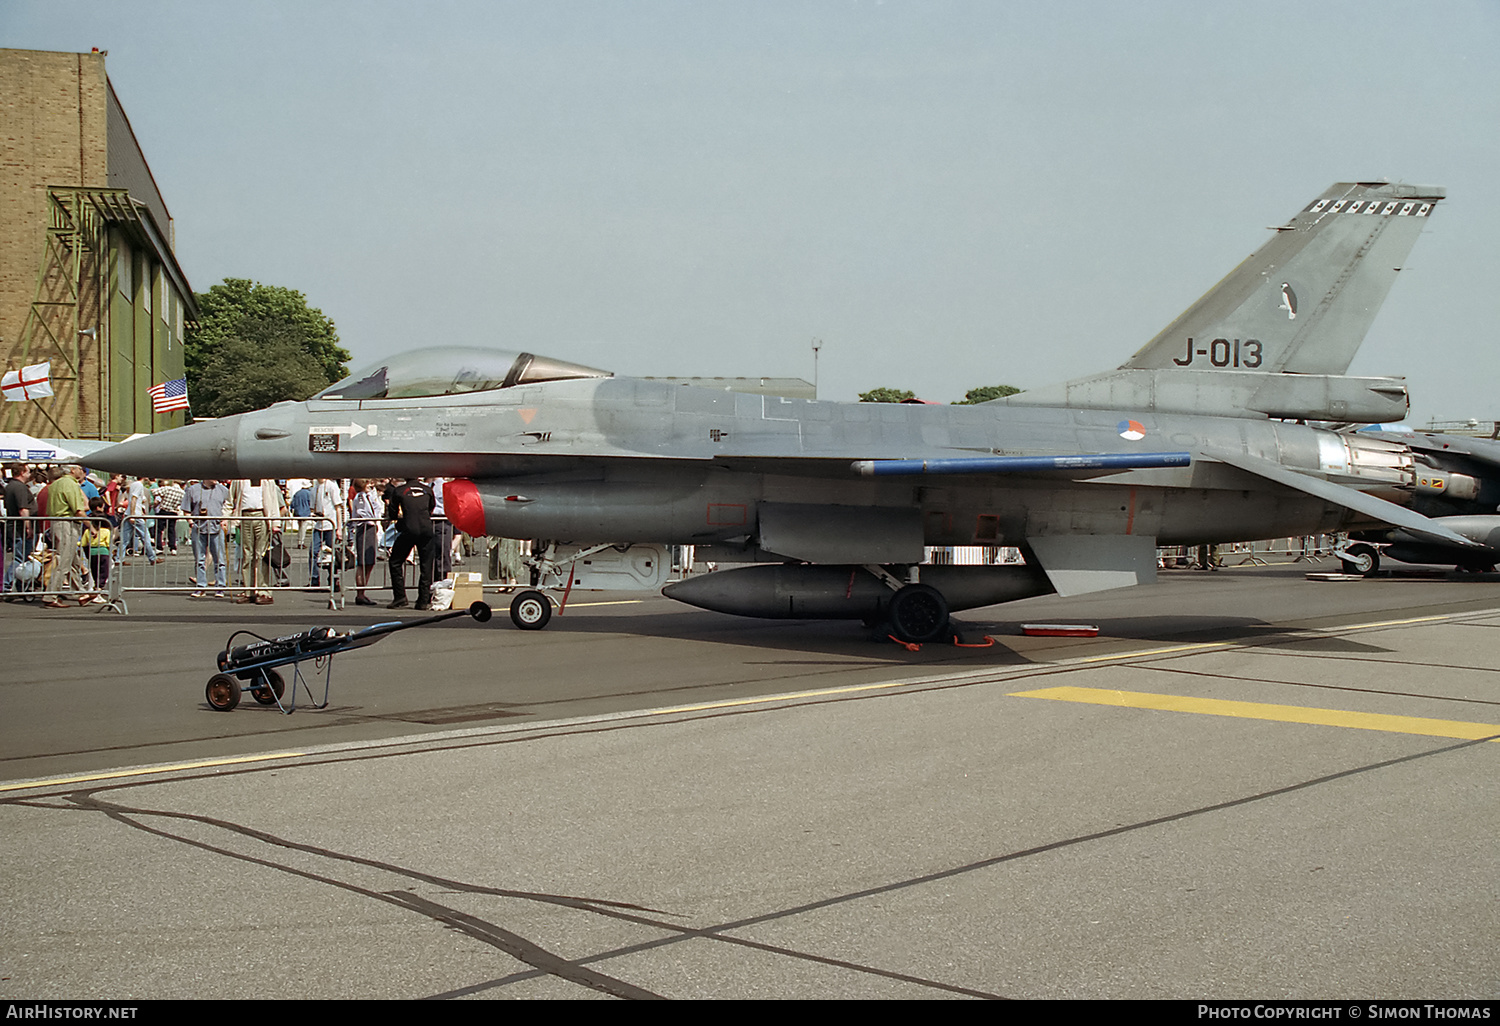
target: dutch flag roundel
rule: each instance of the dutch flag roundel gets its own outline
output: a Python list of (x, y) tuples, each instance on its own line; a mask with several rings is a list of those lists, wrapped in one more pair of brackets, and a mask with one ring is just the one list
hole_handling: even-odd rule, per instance
[(1117, 423), (1117, 430), (1120, 436), (1128, 440), (1139, 440), (1145, 437), (1145, 428), (1140, 422), (1133, 420), (1125, 420)]

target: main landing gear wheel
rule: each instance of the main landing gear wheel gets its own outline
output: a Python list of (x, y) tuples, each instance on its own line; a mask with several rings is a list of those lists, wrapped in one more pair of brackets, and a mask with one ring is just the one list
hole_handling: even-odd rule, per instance
[(939, 639), (946, 633), (949, 617), (948, 605), (940, 592), (931, 586), (910, 583), (897, 591), (890, 600), (888, 612), (894, 634), (903, 641), (914, 643), (928, 643)]
[(241, 695), (240, 683), (231, 675), (220, 673), (211, 677), (206, 686), (205, 695), (208, 704), (216, 711), (230, 711), (238, 706)]
[[(263, 677), (262, 683), (251, 688), (251, 695), (257, 703), (268, 706), (277, 704), (284, 693), (284, 681), (280, 674), (272, 669), (263, 669), (256, 675)], [(269, 682), (269, 688), (265, 685)]]
[(522, 630), (541, 630), (546, 626), (552, 616), (552, 602), (542, 591), (528, 590), (517, 594), (510, 604), (510, 616), (516, 627)]
[(1380, 560), (1378, 550), (1367, 544), (1356, 544), (1348, 547), (1340, 558), (1341, 564), (1346, 573), (1370, 576), (1378, 571)]

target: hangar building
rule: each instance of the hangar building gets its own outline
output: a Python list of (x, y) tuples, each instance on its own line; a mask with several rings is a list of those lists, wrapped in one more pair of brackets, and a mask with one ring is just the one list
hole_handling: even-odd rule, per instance
[(184, 376), (183, 330), (198, 316), (191, 288), (174, 255), (173, 220), (105, 69), (105, 54), (0, 49), (0, 359), (6, 372), (49, 362), (53, 396), (0, 405), (0, 429), (46, 437), (115, 439), (183, 424), (184, 412), (154, 413), (149, 388)]

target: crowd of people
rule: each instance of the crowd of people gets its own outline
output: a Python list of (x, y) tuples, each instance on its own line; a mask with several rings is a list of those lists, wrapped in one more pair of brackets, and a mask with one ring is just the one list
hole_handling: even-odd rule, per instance
[(296, 533), (296, 548), (307, 549), (310, 585), (325, 586), (323, 575), (353, 569), (357, 605), (377, 605), (367, 592), (382, 553), (388, 553), (393, 608), (409, 607), (403, 568), (410, 558), (417, 567), (416, 608), (431, 608), (434, 578), (450, 574), (456, 542), (452, 525), (443, 518), (442, 479), (270, 480), (264, 479), (172, 481), (87, 474), (81, 465), (42, 467), (13, 463), (4, 468), (4, 590), (7, 601), (40, 583), (48, 608), (104, 602), (112, 560), (139, 557), (154, 566), (184, 545), (191, 548), (193, 598), (229, 597), (228, 542), (236, 541), (239, 561), (236, 603), (271, 604), (276, 571), (289, 563), (287, 531)]

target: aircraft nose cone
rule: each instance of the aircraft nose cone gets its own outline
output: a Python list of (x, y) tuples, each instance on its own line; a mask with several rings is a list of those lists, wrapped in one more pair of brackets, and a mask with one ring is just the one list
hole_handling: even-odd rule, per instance
[(175, 429), (126, 441), (101, 451), (87, 460), (91, 468), (146, 477), (162, 477), (174, 479), (211, 478), (232, 479), (240, 476), (237, 465), (237, 443), (239, 416), (222, 419)]

